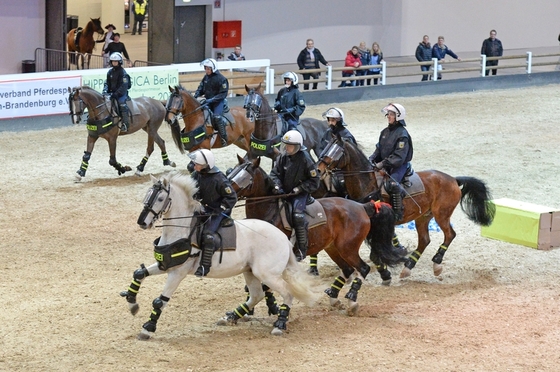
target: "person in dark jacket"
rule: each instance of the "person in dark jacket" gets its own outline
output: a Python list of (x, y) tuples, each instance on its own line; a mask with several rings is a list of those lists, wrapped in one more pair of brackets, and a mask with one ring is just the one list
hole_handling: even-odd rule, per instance
[[(365, 41), (361, 41), (363, 42), (360, 42), (358, 51), (359, 51), (361, 63), (361, 66), (366, 66), (370, 64), (371, 56), (371, 52), (366, 46), (366, 45)], [(356, 76), (365, 76), (369, 70), (357, 70), (356, 72)], [(360, 80), (356, 80), (357, 86), (364, 86), (364, 79)]]
[(292, 221), (296, 236), (297, 245), (296, 256), (299, 261), (303, 260), (307, 254), (308, 243), (307, 234), (307, 221), (304, 214), (309, 195), (318, 189), (320, 180), (315, 163), (303, 145), (303, 139), (301, 134), (295, 130), (289, 130), (282, 138), (284, 149), (275, 162), (272, 170), (270, 176), (274, 184), (273, 193), (277, 195), (288, 193), (287, 200), (292, 206)]
[(126, 102), (129, 98), (128, 94), (128, 90), (131, 86), (131, 82), (130, 77), (122, 66), (123, 62), (123, 56), (117, 52), (110, 55), (109, 59), (112, 66), (107, 73), (107, 77), (104, 84), (103, 93), (104, 96), (110, 96), (110, 98), (117, 101), (119, 106), (121, 118), (121, 125), (120, 130), (127, 133), (129, 124), (129, 111)]
[[(415, 56), (418, 62), (422, 62), (431, 61), (432, 57), (432, 49), (431, 45), (429, 41), (429, 35), (423, 35), (423, 41), (419, 43), (415, 53)], [(431, 65), (420, 65), (422, 71), (429, 71)], [(429, 74), (424, 74), (421, 80), (425, 81), (429, 79)]]
[[(374, 42), (372, 45), (370, 62), (369, 60), (368, 65), (380, 65), (383, 60), (383, 53), (378, 43)], [(367, 71), (366, 75), (380, 75), (381, 69), (377, 67), (373, 67)], [(375, 86), (378, 84), (378, 77), (372, 79)], [(371, 79), (367, 79), (367, 86), (371, 85)]]
[(225, 102), (229, 88), (229, 83), (226, 77), (223, 76), (217, 68), (217, 63), (213, 58), (208, 58), (201, 62), (201, 66), (203, 66), (205, 70), (205, 75), (201, 81), (194, 95), (194, 99), (203, 96), (205, 99), (204, 104), (208, 106), (213, 113), (212, 123), (215, 130), (217, 130), (221, 138), (221, 146), (224, 147), (228, 145), (227, 126), (226, 119), (222, 116), (224, 109)]
[[(502, 44), (500, 40), (496, 38), (497, 33), (496, 30), (491, 30), (489, 38), (484, 40), (482, 46), (481, 50), (481, 54), (485, 55), (488, 57), (495, 57), (503, 55), (503, 48)], [(499, 61), (495, 60), (493, 61), (486, 61), (486, 66), (497, 66)], [(497, 75), (497, 69), (492, 69), (492, 75)], [(485, 76), (489, 76), (490, 70), (487, 69), (485, 72)]]
[(197, 181), (198, 191), (194, 198), (200, 201), (203, 207), (203, 215), (209, 215), (204, 223), (202, 238), (202, 248), (203, 252), (200, 265), (194, 275), (201, 277), (207, 275), (210, 270), (214, 250), (218, 248), (215, 243), (216, 239), (216, 233), (224, 219), (229, 219), (233, 208), (237, 201), (237, 196), (229, 180), (215, 165), (215, 159), (213, 153), (207, 149), (202, 149), (189, 154), (192, 164), (193, 171), (191, 177)]
[(321, 157), (322, 153), (333, 137), (337, 136), (344, 140), (352, 142), (353, 144), (357, 144), (356, 140), (349, 130), (347, 129), (347, 125), (344, 119), (344, 114), (342, 110), (336, 107), (332, 107), (327, 110), (322, 116), (328, 122), (329, 126), (325, 132), (317, 149), (319, 154), (320, 154), (319, 159)]
[(442, 79), (441, 72), (442, 68), (441, 64), (445, 62), (445, 56), (448, 55), (457, 60), (460, 61), (462, 60), (451, 50), (444, 44), (445, 41), (443, 36), (439, 36), (437, 44), (434, 45), (432, 49), (432, 54), (433, 58), (438, 58), (438, 80)]
[(305, 102), (301, 93), (298, 88), (298, 76), (293, 72), (287, 72), (282, 75), (285, 85), (278, 93), (274, 104), (274, 108), (280, 115), (287, 124), (287, 130), (296, 130), (299, 123), (299, 118), (303, 113), (305, 109)]
[(405, 118), (406, 112), (403, 106), (397, 103), (391, 103), (382, 109), (388, 121), (388, 126), (381, 133), (375, 150), (369, 159), (377, 170), (382, 170), (388, 174), (390, 179), (386, 188), (387, 192), (391, 195), (391, 202), (395, 215), (396, 220), (399, 221), (403, 219), (403, 207), (401, 190), (400, 185), (408, 169), (410, 169), (410, 163), (413, 157), (413, 149), (412, 140), (406, 128)]
[(109, 56), (113, 54), (118, 52), (119, 53), (125, 58), (126, 58), (127, 65), (128, 67), (132, 67), (132, 66), (128, 52), (127, 52), (125, 44), (120, 41), (120, 34), (115, 32), (113, 35), (113, 42), (109, 43), (105, 49), (104, 48), (104, 53)]
[[(297, 63), (300, 70), (309, 69), (319, 69), (319, 62), (326, 66), (330, 66), (330, 63), (326, 61), (319, 49), (315, 48), (313, 39), (307, 39), (306, 43), (306, 47), (300, 52), (297, 58)], [(311, 76), (314, 79), (318, 79), (321, 74), (319, 73), (308, 73), (310, 74), (303, 73), (303, 80), (309, 80)], [(313, 83), (313, 89), (316, 90), (319, 83)], [(309, 90), (309, 84), (304, 84), (304, 90)]]

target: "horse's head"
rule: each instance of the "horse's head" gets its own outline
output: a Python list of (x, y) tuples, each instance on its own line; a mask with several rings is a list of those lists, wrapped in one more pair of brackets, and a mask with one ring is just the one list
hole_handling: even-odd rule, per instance
[(82, 115), (83, 117), (85, 107), (86, 107), (84, 102), (80, 96), (81, 87), (69, 88), (68, 87), (69, 95), (69, 109), (71, 118), (73, 124), (79, 124), (82, 120)]
[[(176, 171), (172, 171), (158, 179), (153, 176), (151, 178), (153, 183), (152, 187), (148, 190), (143, 202), (143, 209), (138, 218), (137, 223), (143, 229), (150, 229), (162, 216), (164, 221), (170, 219), (177, 217), (185, 217), (182, 219), (178, 218), (171, 225), (182, 228), (181, 225), (188, 227), (190, 223), (189, 217), (193, 216), (195, 211), (200, 210), (200, 203), (193, 198), (198, 190), (196, 185), (196, 181), (191, 178), (189, 174)], [(171, 204), (173, 199), (176, 204)], [(181, 234), (186, 233), (183, 230)]]
[(101, 24), (100, 17), (98, 18), (90, 18), (91, 21), (93, 26), (93, 32), (97, 32), (98, 34), (103, 35), (105, 34), (105, 32)]
[[(88, 86), (81, 86), (71, 89), (69, 96), (70, 112), (74, 123), (79, 123), (79, 120), (75, 122), (74, 116), (78, 114), (81, 110), (77, 109), (78, 105), (82, 105), (86, 107), (88, 112), (89, 118), (96, 120), (107, 118), (112, 115), (111, 110), (111, 103), (109, 99), (107, 99), (101, 94)], [(81, 113), (78, 118), (81, 120)]]
[(234, 189), (239, 197), (249, 197), (269, 195), (271, 191), (268, 182), (268, 176), (264, 170), (260, 166), (260, 157), (248, 160), (237, 155), (238, 163), (228, 175), (228, 177)]
[(319, 171), (323, 175), (335, 169), (341, 169), (346, 163), (345, 151), (344, 146), (344, 141), (338, 136), (333, 135), (330, 142), (329, 142), (320, 155), (318, 160), (317, 167)]
[[(263, 101), (267, 102), (263, 94), (262, 89), (261, 82), (256, 88), (250, 88), (245, 84), (245, 89), (248, 94), (245, 98), (243, 109), (244, 107), (246, 110), (246, 117), (251, 121), (258, 120), (261, 113), (261, 109), (263, 106)], [(267, 107), (268, 103), (264, 106)]]
[[(200, 145), (206, 138), (206, 134), (204, 125), (205, 121), (205, 109), (208, 111), (205, 105), (201, 105), (188, 91), (178, 84), (173, 88), (169, 86), (170, 93), (166, 106), (166, 120), (172, 127), (172, 134), (174, 141), (179, 148), (181, 152), (194, 150), (196, 146)], [(181, 130), (178, 121), (181, 117), (184, 121), (185, 127)]]

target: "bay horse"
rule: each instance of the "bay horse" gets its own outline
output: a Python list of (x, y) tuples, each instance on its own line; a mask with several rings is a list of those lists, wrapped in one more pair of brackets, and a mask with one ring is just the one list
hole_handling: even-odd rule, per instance
[[(219, 321), (218, 325), (233, 325), (259, 302), (265, 297), (261, 281), (280, 294), (283, 300), (272, 334), (281, 335), (287, 328), (287, 322), (294, 297), (311, 306), (319, 299), (312, 289), (310, 279), (297, 262), (289, 239), (279, 230), (267, 222), (256, 219), (234, 221), (233, 232), (222, 234), (224, 249), (215, 253), (213, 259), (212, 270), (208, 273), (207, 278), (226, 278), (243, 274), (249, 293), (248, 300)], [(143, 265), (135, 271), (129, 288), (120, 294), (127, 299), (130, 312), (135, 316), (139, 309), (136, 296), (145, 277), (167, 273), (167, 279), (161, 295), (155, 299), (149, 320), (144, 324), (138, 338), (143, 340), (148, 339), (154, 334), (162, 311), (181, 282), (188, 275), (193, 275), (199, 264), (201, 251), (195, 241), (190, 240), (195, 237), (201, 211), (201, 205), (194, 197), (198, 190), (194, 179), (187, 173), (172, 171), (158, 179), (151, 176), (153, 184), (144, 200), (144, 205), (137, 222), (142, 229), (150, 229), (161, 217), (162, 223), (162, 234), (154, 243), (154, 251), (157, 262), (147, 267)]]
[[(74, 54), (70, 54), (70, 63), (74, 64), (78, 67), (81, 58), (81, 69), (88, 68), (92, 52), (95, 47), (96, 41), (94, 38), (94, 33), (98, 33), (102, 37), (105, 33), (101, 25), (100, 18), (90, 18), (90, 20), (83, 29), (78, 28), (72, 29), (68, 32), (67, 37), (68, 52), (74, 52)], [(76, 38), (78, 41), (78, 45), (76, 45)]]
[[(483, 181), (473, 177), (453, 177), (436, 169), (416, 172), (424, 186), (424, 191), (412, 195), (408, 195), (403, 199), (404, 209), (404, 215), (401, 221), (395, 221), (396, 224), (403, 224), (414, 220), (418, 236), (418, 246), (409, 256), (400, 275), (401, 278), (409, 277), (412, 270), (430, 242), (429, 231), (429, 223), (433, 216), (444, 234), (444, 241), (432, 259), (434, 276), (439, 276), (443, 270), (442, 262), (443, 257), (456, 234), (450, 223), (451, 216), (456, 207), (460, 203), (462, 209), (470, 220), (478, 225), (487, 226), (491, 224), (495, 214), (495, 206), (492, 202), (490, 192)], [(318, 168), (323, 176), (335, 169), (342, 170), (348, 195), (352, 200), (390, 200), (388, 195), (381, 196), (381, 188), (372, 164), (360, 148), (349, 141), (344, 141), (339, 137), (332, 139), (318, 163)]]
[(109, 164), (115, 168), (120, 175), (132, 169), (128, 166), (123, 166), (116, 159), (117, 138), (121, 135), (131, 134), (143, 129), (148, 135), (148, 141), (145, 155), (136, 169), (136, 174), (140, 175), (154, 149), (154, 141), (161, 150), (163, 165), (175, 167), (175, 162), (171, 161), (168, 157), (164, 141), (157, 132), (164, 121), (165, 109), (161, 102), (149, 97), (139, 97), (128, 102), (132, 118), (127, 132), (120, 132), (120, 119), (110, 100), (106, 100), (104, 96), (92, 88), (85, 86), (69, 88), (69, 98), (70, 114), (74, 125), (81, 122), (85, 106), (88, 110), (87, 129), (88, 129), (87, 146), (82, 159), (81, 165), (76, 175), (76, 180), (80, 181), (86, 174), (93, 149), (98, 138), (103, 138), (108, 141), (110, 154)]
[[(203, 105), (187, 90), (180, 85), (173, 87), (169, 86), (170, 95), (166, 105), (166, 120), (171, 126), (172, 136), (176, 145), (183, 154), (186, 151), (194, 151), (201, 148), (209, 149), (214, 148), (222, 148), (221, 141), (217, 140), (218, 134), (211, 125), (212, 121), (213, 113), (207, 106)], [(245, 113), (243, 107), (230, 107), (229, 113), (224, 113), (224, 117), (228, 123), (226, 127), (228, 138), (228, 145), (233, 144), (248, 152), (251, 135), (254, 129), (254, 124), (245, 117)], [(182, 117), (185, 127), (181, 130), (178, 119)]]
[[(324, 208), (325, 222), (309, 228), (308, 237), (308, 255), (315, 255), (323, 249), (340, 269), (341, 273), (326, 291), (332, 306), (339, 306), (338, 293), (347, 282), (351, 280), (351, 288), (345, 296), (348, 300), (347, 314), (351, 316), (355, 315), (358, 309), (358, 292), (371, 267), (360, 258), (359, 250), (364, 240), (371, 250), (370, 258), (377, 264), (382, 263), (394, 267), (403, 257), (393, 250), (392, 239), (394, 231), (394, 217), (390, 205), (383, 203), (374, 204), (369, 202), (363, 204), (343, 198), (334, 197), (316, 200)], [(287, 195), (273, 195), (272, 190), (274, 185), (268, 174), (260, 166), (260, 157), (246, 160), (238, 156), (238, 164), (228, 176), (238, 196), (246, 199), (245, 210), (247, 218), (258, 218), (269, 222), (281, 230), (287, 236), (291, 236), (291, 230), (286, 228), (282, 220), (279, 199)], [(385, 265), (383, 269), (389, 273)]]
[[(283, 130), (281, 121), (278, 114), (271, 108), (260, 84), (254, 88), (245, 87), (247, 94), (244, 105), (246, 109), (246, 117), (255, 122), (254, 127), (254, 131), (251, 137), (251, 145), (247, 155), (251, 158), (259, 156), (265, 156), (274, 160), (279, 154), (278, 148), (281, 141), (281, 137), (286, 130)], [(305, 146), (310, 154), (312, 149), (318, 159), (319, 156), (319, 150), (322, 138), (329, 127), (327, 122), (311, 118), (301, 118), (298, 128), (298, 131), (302, 132)]]

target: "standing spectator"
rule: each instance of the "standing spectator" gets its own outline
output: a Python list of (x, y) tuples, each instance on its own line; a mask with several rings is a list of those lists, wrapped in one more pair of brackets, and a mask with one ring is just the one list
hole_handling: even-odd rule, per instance
[[(485, 55), (488, 57), (495, 57), (503, 55), (503, 49), (502, 44), (500, 40), (496, 38), (497, 33), (496, 30), (491, 30), (489, 38), (484, 40), (482, 46), (481, 50), (481, 54)], [(490, 61), (486, 60), (486, 66), (497, 66), (499, 61), (498, 60)], [(497, 75), (497, 69), (492, 69), (492, 75)], [(489, 75), (490, 70), (486, 69), (485, 72), (485, 76)]]
[[(319, 49), (315, 48), (313, 39), (307, 39), (306, 43), (306, 47), (300, 52), (297, 58), (297, 63), (300, 70), (309, 69), (319, 69), (319, 62), (326, 66), (330, 66), (330, 63), (325, 60)], [(314, 79), (318, 79), (321, 74), (319, 73), (303, 73), (303, 80), (309, 80), (311, 76)], [(312, 89), (316, 90), (319, 83), (313, 83), (313, 87)], [(304, 90), (309, 90), (309, 84), (304, 84)]]
[[(379, 45), (376, 41), (372, 45), (371, 54), (371, 58), (368, 64), (371, 65), (379, 65), (383, 59), (383, 54)], [(379, 67), (374, 67), (376, 68), (372, 68), (367, 71), (367, 75), (379, 75), (381, 70)], [(375, 85), (379, 84), (378, 83), (378, 78), (376, 77), (377, 78), (373, 78), (374, 84)], [(367, 85), (369, 86), (371, 83), (371, 79), (367, 79)]]
[[(361, 66), (365, 66), (370, 64), (371, 54), (370, 50), (366, 48), (366, 44), (363, 40), (359, 45), (359, 51), (361, 63)], [(356, 76), (365, 76), (369, 70), (359, 70), (357, 71), (356, 72)], [(357, 86), (364, 86), (364, 81), (365, 79), (355, 81), (357, 82)]]
[(445, 62), (445, 56), (446, 54), (459, 61), (462, 60), (451, 50), (444, 44), (444, 37), (439, 35), (438, 39), (438, 43), (433, 47), (432, 52), (433, 57), (438, 59), (438, 80), (440, 80), (442, 77), (441, 73), (439, 73), (442, 69), (441, 64)]
[[(359, 54), (357, 46), (353, 46), (351, 50), (348, 51), (345, 61), (345, 67), (351, 67), (355, 68), (361, 66), (360, 54)], [(342, 70), (342, 77), (347, 77), (354, 76), (356, 70)], [(347, 82), (343, 80), (338, 87), (343, 87), (347, 86)], [(350, 84), (352, 86), (356, 86), (356, 81), (352, 80)]]
[(243, 61), (247, 59), (245, 57), (241, 52), (242, 49), (240, 45), (236, 46), (233, 52), (229, 55), (227, 59), (233, 61)]
[(108, 45), (105, 50), (104, 48), (104, 53), (110, 56), (111, 55), (116, 52), (120, 53), (126, 58), (128, 67), (132, 67), (128, 53), (124, 44), (124, 43), (120, 42), (120, 34), (115, 32), (113, 35), (113, 42), (108, 44)]
[[(109, 44), (113, 42), (113, 34), (116, 29), (116, 27), (112, 24), (108, 24), (105, 28), (107, 31), (104, 36), (103, 40), (97, 42), (104, 42), (103, 49), (102, 47), (103, 52), (107, 48)], [(106, 53), (103, 53), (104, 61), (104, 67), (109, 67), (109, 57), (110, 55)]]
[(132, 31), (132, 35), (135, 35), (137, 30), (139, 35), (143, 34), (142, 33), (142, 29), (144, 20), (147, 13), (147, 0), (136, 0), (133, 2), (134, 22)]
[[(429, 35), (423, 35), (423, 41), (419, 43), (419, 44), (416, 50), (415, 56), (418, 62), (431, 61), (432, 57), (432, 49), (431, 45), (429, 41)], [(429, 71), (430, 67), (428, 64), (420, 66), (422, 71)], [(426, 82), (430, 76), (428, 74), (424, 74), (421, 80)]]

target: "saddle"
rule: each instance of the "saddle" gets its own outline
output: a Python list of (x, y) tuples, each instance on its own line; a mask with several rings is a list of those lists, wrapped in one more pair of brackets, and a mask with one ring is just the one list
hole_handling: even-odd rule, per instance
[(74, 44), (76, 51), (81, 53), (81, 51), (79, 47), (79, 43), (83, 29), (82, 27), (77, 27), (74, 34)]
[[(233, 127), (235, 123), (235, 119), (232, 113), (228, 104), (227, 99), (224, 99), (224, 106), (223, 111), (221, 116), (225, 118), (229, 125)], [(213, 127), (213, 125), (212, 121), (210, 117), (211, 114), (209, 109), (205, 106), (204, 113), (205, 121), (205, 125), (208, 127)]]
[[(412, 171), (412, 174), (408, 175), (408, 174), (403, 178), (403, 182), (400, 183), (401, 188), (405, 191), (405, 198), (409, 198), (416, 195), (421, 194), (425, 192), (425, 188), (423, 183), (420, 177), (417, 173)], [(386, 190), (384, 181), (384, 177), (377, 174), (377, 183), (382, 185), (381, 190), (381, 194), (383, 198), (388, 198), (389, 194)]]
[[(305, 218), (308, 223), (308, 229), (311, 229), (315, 227), (326, 224), (327, 220), (325, 212), (323, 207), (318, 201), (311, 197), (310, 197), (306, 206), (305, 214)], [(283, 226), (287, 230), (292, 231), (292, 205), (283, 199), (279, 199), (279, 206), (280, 214)]]

